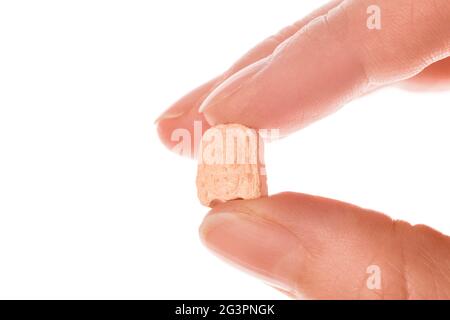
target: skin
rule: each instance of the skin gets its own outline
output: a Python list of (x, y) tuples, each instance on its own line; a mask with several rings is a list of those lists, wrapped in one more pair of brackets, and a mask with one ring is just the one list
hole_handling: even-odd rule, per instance
[[(336, 111), (349, 101), (384, 86), (395, 85), (410, 90), (440, 90), (450, 88), (450, 33), (450, 2), (446, 0), (345, 0), (331, 2), (253, 48), (227, 71), (183, 97), (158, 118), (157, 123), (159, 135), (163, 143), (170, 148), (175, 144), (169, 138), (175, 128), (192, 129), (193, 120), (203, 121), (203, 129), (219, 123), (240, 123), (253, 128), (280, 128), (282, 134), (287, 135)], [(295, 193), (283, 193), (259, 199), (233, 201), (217, 205), (208, 213), (200, 227), (200, 235), (204, 244), (223, 259), (260, 277), (293, 298), (332, 299), (450, 299), (450, 238), (426, 226), (393, 220), (386, 215), (330, 199)], [(381, 8), (382, 30), (369, 30), (366, 25), (367, 7), (375, 4)], [(367, 267), (377, 265), (381, 273), (381, 287), (369, 288)]]

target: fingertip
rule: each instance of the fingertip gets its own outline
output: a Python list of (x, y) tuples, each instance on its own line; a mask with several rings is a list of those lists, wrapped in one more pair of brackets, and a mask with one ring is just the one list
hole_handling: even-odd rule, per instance
[(176, 125), (174, 121), (171, 119), (158, 119), (156, 123), (155, 122), (157, 132), (159, 137), (161, 141), (168, 149), (172, 149), (174, 146), (174, 141), (172, 141), (171, 136), (174, 129)]
[(199, 236), (202, 243), (204, 246), (209, 247), (209, 241), (208, 235), (210, 234), (211, 230), (220, 225), (221, 218), (217, 219), (216, 215), (212, 215), (211, 213), (208, 213), (204, 218), (202, 222), (199, 227)]
[(170, 118), (159, 120), (156, 125), (159, 138), (166, 147), (177, 154), (191, 158), (195, 158), (202, 135), (210, 126), (203, 115), (198, 113), (195, 109), (191, 109), (188, 113), (176, 118)]
[[(190, 157), (194, 157), (196, 148), (202, 133), (210, 127), (204, 116), (197, 111), (200, 104), (212, 89), (220, 80), (220, 76), (200, 86), (181, 98), (159, 116), (155, 121), (156, 128), (159, 138), (166, 147), (172, 150), (182, 142), (186, 145), (185, 150), (189, 144), (189, 149), (183, 152)], [(187, 138), (191, 141), (186, 141)], [(179, 139), (185, 139), (182, 141)]]
[(279, 225), (267, 220), (241, 212), (221, 211), (206, 216), (199, 229), (200, 239), (207, 248), (220, 257), (243, 270), (287, 291), (295, 291), (295, 278), (300, 268), (302, 255), (296, 237), (290, 232)]

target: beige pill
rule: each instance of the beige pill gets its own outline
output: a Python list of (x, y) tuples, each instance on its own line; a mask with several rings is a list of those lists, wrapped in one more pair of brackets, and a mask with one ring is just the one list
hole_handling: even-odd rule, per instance
[(267, 188), (265, 170), (263, 156), (263, 142), (259, 137), (257, 131), (238, 124), (227, 124), (214, 126), (206, 131), (203, 136), (200, 145), (198, 169), (197, 177), (196, 181), (199, 199), (202, 204), (206, 206), (210, 206), (217, 201), (221, 202), (236, 199), (253, 199), (267, 195)]

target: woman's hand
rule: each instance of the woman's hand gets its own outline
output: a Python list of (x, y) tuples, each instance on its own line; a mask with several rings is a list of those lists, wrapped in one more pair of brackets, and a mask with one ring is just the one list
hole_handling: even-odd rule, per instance
[[(170, 139), (173, 129), (184, 128), (192, 131), (194, 120), (203, 121), (203, 129), (218, 123), (238, 123), (254, 128), (280, 128), (283, 135), (289, 134), (335, 111), (349, 101), (383, 86), (398, 85), (414, 89), (430, 89), (450, 87), (450, 54), (450, 2), (446, 0), (346, 0), (332, 2), (259, 44), (223, 74), (198, 88), (178, 101), (157, 120), (160, 138), (169, 148), (176, 144)], [(412, 226), (404, 222), (394, 221), (384, 215), (332, 200), (293, 193), (284, 193), (256, 200), (234, 201), (216, 206), (206, 217), (200, 230), (204, 243), (224, 258), (264, 278), (293, 297), (322, 298), (450, 298), (450, 238), (424, 226)], [(368, 22), (378, 18), (379, 25), (375, 28)]]

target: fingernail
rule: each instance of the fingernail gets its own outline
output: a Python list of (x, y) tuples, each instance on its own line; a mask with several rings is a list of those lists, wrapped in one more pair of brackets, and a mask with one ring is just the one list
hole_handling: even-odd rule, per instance
[(158, 116), (154, 122), (154, 124), (156, 124), (162, 120), (171, 119), (177, 118), (183, 115), (186, 111), (186, 110), (180, 108), (172, 107), (164, 111), (159, 117)]
[(274, 286), (289, 292), (296, 292), (295, 284), (302, 260), (302, 252), (296, 236), (285, 228), (268, 220), (243, 213), (220, 212), (208, 215), (200, 228), (201, 239), (208, 248), (227, 261), (264, 280)]
[(247, 83), (251, 80), (253, 76), (259, 72), (266, 64), (268, 58), (264, 58), (242, 69), (233, 75), (223, 82), (212, 91), (205, 99), (201, 104), (198, 110), (198, 112), (202, 113), (211, 108), (219, 103), (223, 100), (231, 96), (237, 92)]

